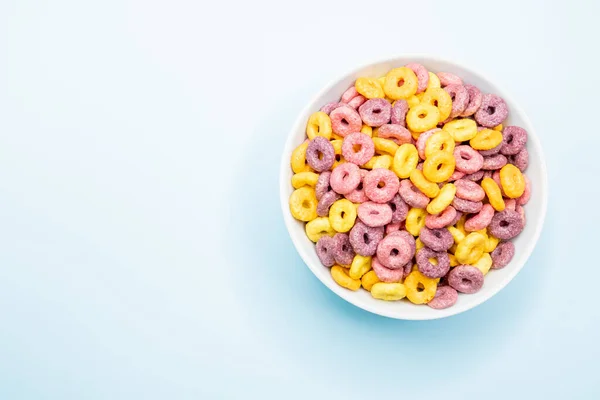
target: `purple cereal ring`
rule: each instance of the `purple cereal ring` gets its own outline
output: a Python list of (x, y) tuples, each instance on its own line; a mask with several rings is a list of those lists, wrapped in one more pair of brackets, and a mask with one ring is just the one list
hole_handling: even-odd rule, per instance
[(483, 174), (482, 180), (483, 179), (488, 178), (492, 178), (493, 176), (494, 171), (489, 170), (485, 170)]
[(348, 103), (354, 98), (360, 95), (356, 89), (354, 85), (353, 85), (349, 88), (342, 94), (340, 102), (343, 103)]
[(368, 198), (373, 201), (379, 203), (386, 203), (393, 199), (393, 198), (399, 189), (399, 178), (390, 170), (382, 168), (376, 168), (367, 173), (363, 181), (364, 190)]
[(374, 143), (368, 135), (360, 132), (355, 132), (348, 135), (343, 139), (342, 150), (342, 154), (346, 161), (353, 163), (357, 165), (362, 165), (368, 162), (372, 158), (375, 153)]
[(371, 266), (380, 281), (392, 283), (393, 282), (400, 282), (404, 276), (404, 271), (402, 268), (398, 269), (392, 269), (388, 268), (381, 264), (377, 257), (373, 257), (371, 261)]
[(517, 201), (516, 199), (512, 199), (504, 198), (505, 205), (505, 209), (513, 210), (514, 211), (516, 209)]
[(523, 193), (521, 197), (519, 197), (516, 201), (518, 205), (525, 205), (529, 201), (531, 194), (531, 183), (529, 179), (525, 174), (524, 176), (525, 184), (525, 188)]
[(392, 212), (392, 216), (391, 223), (399, 223), (405, 220), (407, 216), (409, 209), (408, 205), (404, 202), (399, 193), (396, 193), (392, 199), (388, 203), (391, 208)]
[[(493, 148), (488, 150), (479, 150), (479, 153), (483, 156), (490, 156), (495, 155), (499, 153), (503, 145), (502, 141), (500, 144)], [(483, 128), (486, 129), (488, 128)]]
[(320, 110), (321, 111), (329, 115), (333, 110), (343, 105), (345, 103), (337, 102), (330, 102), (323, 106)]
[(483, 203), (480, 201), (476, 202), (465, 200), (455, 196), (455, 197), (451, 205), (458, 211), (466, 213), (478, 213), (481, 209), (483, 207)]
[(317, 207), (317, 215), (321, 217), (328, 216), (330, 207), (333, 203), (341, 198), (341, 195), (337, 194), (332, 190), (323, 195), (318, 202)]
[(512, 155), (508, 156), (508, 162), (516, 166), (521, 172), (525, 171), (528, 165), (529, 160), (529, 156), (527, 148), (524, 147), (520, 152), (515, 155)]
[(331, 190), (332, 190), (329, 183), (330, 181), (331, 172), (329, 171), (325, 171), (320, 174), (316, 184), (315, 186), (315, 190), (316, 196), (318, 200), (326, 193)]
[[(426, 276), (433, 279), (442, 277), (447, 274), (450, 269), (450, 262), (448, 254), (445, 251), (441, 252), (437, 252), (427, 247), (424, 247), (418, 251), (416, 255), (416, 260), (419, 272)], [(435, 266), (429, 259), (434, 257), (438, 263)]]
[(476, 172), (475, 173), (464, 175), (462, 179), (464, 179), (476, 182), (481, 180), (482, 179), (484, 175), (484, 171), (482, 170)]
[(350, 231), (349, 234), (349, 239), (354, 251), (358, 254), (364, 256), (373, 256), (376, 252), (378, 243), (383, 239), (384, 233), (384, 228), (382, 227), (375, 228), (369, 227), (360, 221), (357, 221)]
[(420, 134), (416, 143), (416, 146), (418, 151), (419, 157), (424, 161), (426, 157), (425, 153), (426, 143), (429, 138), (430, 137), (436, 132), (442, 130), (438, 128), (434, 128), (432, 129), (424, 132)]
[(452, 110), (449, 118), (454, 118), (458, 116), (463, 113), (469, 102), (469, 95), (466, 88), (461, 84), (453, 84), (445, 86), (444, 89), (450, 96), (452, 101)]
[(424, 245), (436, 252), (440, 252), (448, 250), (454, 243), (454, 239), (450, 232), (445, 228), (435, 229), (431, 229), (426, 226), (420, 230), (419, 237)]
[(347, 103), (348, 105), (356, 110), (357, 109), (366, 101), (366, 98), (364, 96), (360, 95), (355, 97)]
[(492, 263), (491, 269), (500, 269), (505, 267), (511, 261), (514, 256), (515, 252), (515, 248), (513, 242), (500, 242), (497, 246), (491, 253)]
[(454, 154), (453, 152), (456, 162), (456, 169), (466, 174), (472, 174), (480, 170), (484, 163), (484, 158), (475, 150), (471, 147), (467, 145), (461, 145), (454, 148)]
[(496, 213), (493, 217), (489, 225), (488, 229), (491, 234), (497, 238), (504, 240), (508, 240), (517, 236), (524, 228), (524, 221), (519, 212), (505, 209), (504, 211)]
[(466, 220), (464, 227), (465, 231), (469, 232), (473, 232), (481, 230), (486, 228), (490, 223), (494, 215), (494, 208), (489, 204), (484, 204), (481, 209), (479, 213), (472, 217)]
[(401, 221), (397, 223), (390, 223), (385, 226), (385, 233), (386, 235), (393, 232), (399, 231), (402, 225)]
[(423, 65), (416, 63), (410, 63), (404, 66), (410, 69), (414, 72), (417, 77), (418, 82), (417, 91), (416, 93), (421, 93), (425, 91), (428, 85), (429, 81), (429, 74), (427, 70)]
[(335, 264), (335, 260), (333, 252), (335, 247), (333, 238), (327, 235), (323, 235), (317, 242), (316, 247), (317, 256), (323, 265), (327, 267), (331, 267)]
[(480, 290), (484, 282), (484, 274), (477, 268), (470, 265), (460, 265), (451, 270), (448, 276), (448, 284), (458, 292), (470, 294), (474, 293)]
[(396, 144), (400, 145), (408, 143), (411, 143), (412, 137), (410, 131), (401, 125), (397, 124), (385, 124), (380, 127), (378, 131), (378, 137), (393, 140)]
[(330, 141), (321, 136), (315, 136), (309, 143), (305, 153), (306, 160), (310, 167), (312, 167), (315, 171), (320, 172), (328, 170), (332, 167), (335, 161), (335, 151), (333, 146)]
[(375, 227), (384, 226), (391, 222), (393, 212), (389, 204), (385, 203), (383, 204), (369, 201), (359, 205), (357, 210), (358, 218), (366, 225), (371, 227)]
[(391, 123), (399, 125), (405, 127), (405, 120), (407, 112), (409, 108), (406, 100), (400, 99), (402, 100), (396, 100), (391, 110)]
[(449, 206), (441, 213), (437, 215), (427, 214), (425, 220), (425, 226), (430, 229), (439, 229), (444, 228), (451, 225), (451, 222), (453, 222), (456, 216), (457, 211), (451, 206)]
[(475, 182), (469, 180), (463, 179), (459, 179), (454, 183), (456, 187), (456, 196), (462, 199), (472, 201), (474, 202), (481, 201), (485, 198), (485, 192), (481, 186)]
[(450, 222), (449, 226), (453, 226), (454, 225), (459, 221), (463, 214), (461, 211), (457, 211), (456, 214), (455, 218)]
[(391, 117), (391, 104), (383, 98), (374, 98), (367, 101), (359, 107), (358, 111), (363, 122), (367, 125), (374, 127), (379, 127), (389, 122)]
[(343, 105), (330, 112), (329, 116), (330, 116), (333, 132), (340, 136), (344, 137), (351, 133), (360, 131), (362, 127), (362, 121), (360, 116), (357, 111), (348, 105)]
[(508, 108), (504, 100), (499, 96), (492, 94), (484, 94), (482, 100), (481, 105), (475, 114), (475, 119), (478, 124), (488, 128), (492, 128), (502, 123), (508, 115)]
[(507, 164), (507, 157), (501, 154), (496, 154), (496, 155), (484, 157), (483, 160), (483, 164), (482, 169), (487, 170), (498, 170), (500, 169)]
[(481, 104), (483, 96), (481, 92), (478, 88), (474, 86), (469, 84), (465, 84), (464, 86), (467, 91), (469, 98), (468, 103), (465, 109), (460, 116), (464, 117), (468, 117), (474, 114), (479, 108)]
[(406, 203), (412, 207), (417, 208), (425, 209), (429, 203), (430, 199), (425, 195), (417, 188), (407, 179), (400, 181), (399, 194)]
[(368, 199), (364, 191), (363, 182), (364, 178), (368, 172), (368, 170), (360, 169), (360, 174), (361, 180), (356, 189), (349, 193), (344, 196), (353, 203), (362, 203), (368, 201)]
[(330, 185), (334, 191), (340, 194), (348, 194), (357, 188), (361, 181), (360, 170), (358, 166), (352, 163), (342, 163), (332, 171), (330, 178)]
[(527, 140), (528, 135), (526, 130), (520, 127), (516, 126), (506, 126), (503, 131), (503, 136), (502, 147), (500, 152), (505, 155), (516, 155), (525, 147)]
[(449, 286), (438, 286), (435, 296), (432, 300), (427, 303), (428, 306), (434, 309), (444, 309), (453, 306), (457, 302), (458, 296), (458, 292), (453, 288)]
[(441, 72), (437, 73), (437, 75), (440, 80), (441, 86), (444, 87), (450, 85), (462, 85), (463, 83), (461, 79), (462, 78), (460, 78), (454, 74), (445, 72)]
[(521, 205), (517, 204), (515, 207), (515, 211), (518, 212), (521, 217), (523, 226), (525, 225), (526, 221), (524, 206), (523, 208)]
[(455, 170), (451, 176), (448, 179), (449, 182), (453, 182), (458, 180), (464, 177), (466, 175), (462, 172), (457, 170)]
[(407, 239), (407, 238), (402, 235), (400, 230), (391, 234), (383, 238), (379, 243), (377, 247), (377, 257), (380, 263), (384, 266), (391, 269), (402, 269), (406, 263), (410, 262), (415, 253), (415, 249)]
[(333, 250), (333, 255), (336, 262), (341, 265), (349, 265), (352, 263), (355, 253), (351, 244), (349, 238), (348, 234), (344, 233), (338, 233), (334, 235), (333, 240), (334, 245)]

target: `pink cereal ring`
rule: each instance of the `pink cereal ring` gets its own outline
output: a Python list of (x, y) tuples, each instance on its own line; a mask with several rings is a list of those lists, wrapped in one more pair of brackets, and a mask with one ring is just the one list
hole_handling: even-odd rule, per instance
[(356, 110), (357, 109), (366, 101), (366, 98), (364, 96), (360, 95), (355, 97), (347, 103), (348, 105)]
[(344, 105), (344, 103), (338, 102), (330, 102), (323, 106), (320, 110), (321, 111), (329, 115), (333, 110), (343, 105)]
[(362, 203), (368, 201), (368, 199), (364, 191), (363, 182), (364, 178), (369, 171), (361, 168), (360, 173), (361, 180), (356, 189), (349, 193), (344, 196), (353, 203)]
[(464, 229), (469, 232), (479, 231), (486, 228), (490, 223), (494, 215), (494, 208), (489, 204), (484, 204), (482, 208), (479, 213), (472, 217), (466, 220), (464, 225)]
[(409, 130), (401, 125), (397, 124), (385, 124), (380, 127), (378, 131), (378, 137), (388, 139), (390, 139), (399, 145), (411, 143), (412, 136)]
[(444, 228), (450, 225), (454, 221), (457, 212), (452, 206), (448, 206), (442, 213), (436, 215), (428, 214), (425, 219), (425, 226), (430, 229), (439, 229)]
[(456, 196), (463, 199), (473, 201), (482, 201), (485, 197), (485, 192), (481, 186), (475, 182), (468, 180), (464, 179), (460, 179), (454, 182), (456, 189)]
[(531, 183), (529, 179), (526, 175), (522, 175), (524, 176), (525, 184), (525, 189), (521, 197), (520, 197), (516, 200), (518, 205), (525, 205), (529, 201), (531, 194)]
[(461, 84), (457, 85), (456, 84), (447, 85), (444, 89), (450, 96), (452, 101), (452, 110), (449, 118), (454, 118), (464, 112), (467, 106), (469, 101), (469, 97), (467, 89)]
[(481, 105), (475, 114), (475, 120), (480, 125), (488, 128), (492, 128), (502, 123), (508, 115), (508, 107), (502, 98), (493, 94), (485, 94), (483, 96)]
[(391, 223), (399, 223), (405, 220), (407, 216), (409, 209), (407, 205), (402, 199), (398, 192), (388, 203), (392, 210), (392, 218)]
[(411, 261), (415, 254), (414, 248), (410, 244), (410, 243), (404, 236), (400, 235), (403, 232), (399, 231), (384, 237), (377, 246), (377, 258), (382, 265), (391, 269), (398, 269), (402, 270), (405, 264)]
[(510, 199), (504, 198), (505, 205), (505, 209), (513, 210), (514, 211), (516, 207), (517, 203), (517, 200), (515, 199)]
[(390, 223), (385, 226), (385, 231), (386, 235), (400, 230), (402, 223), (403, 222), (400, 222), (396, 223)]
[(456, 146), (453, 153), (455, 158), (456, 164), (456, 169), (466, 174), (472, 174), (478, 171), (483, 167), (484, 163), (484, 158), (475, 150), (471, 147), (467, 145)]
[(451, 176), (448, 179), (449, 182), (457, 181), (458, 180), (465, 176), (466, 175), (462, 172), (457, 170), (455, 170)]
[(349, 88), (342, 94), (341, 99), (341, 103), (348, 103), (354, 98), (360, 95), (356, 89), (354, 85), (353, 85)]
[(493, 250), (491, 254), (492, 260), (492, 269), (500, 269), (505, 267), (511, 261), (514, 256), (515, 252), (515, 248), (513, 242), (502, 242), (498, 244), (495, 250)]
[(449, 286), (438, 286), (435, 295), (433, 299), (426, 304), (433, 309), (444, 309), (450, 307), (454, 305), (458, 299), (458, 292), (453, 288)]
[(524, 172), (527, 168), (529, 161), (529, 156), (527, 148), (523, 148), (520, 152), (515, 155), (512, 155), (508, 156), (508, 162), (509, 162), (514, 165), (522, 172)]
[(377, 203), (369, 201), (359, 205), (357, 210), (358, 218), (366, 225), (371, 227), (375, 227), (384, 226), (390, 223), (392, 218), (392, 210), (389, 204), (385, 203)]
[(451, 287), (460, 292), (470, 294), (474, 293), (480, 290), (484, 282), (484, 277), (482, 272), (476, 267), (469, 265), (459, 265), (450, 271), (448, 278), (448, 282)]
[(468, 117), (474, 114), (479, 108), (481, 104), (483, 96), (481, 92), (478, 88), (474, 86), (469, 84), (465, 84), (464, 86), (468, 93), (469, 99), (467, 106), (461, 114), (462, 117)]
[(463, 83), (461, 79), (462, 78), (460, 78), (454, 74), (445, 72), (441, 72), (437, 73), (437, 75), (440, 80), (441, 86), (443, 87), (451, 85), (462, 85)]
[(383, 98), (374, 98), (367, 101), (359, 107), (358, 111), (363, 122), (372, 127), (379, 127), (389, 122), (391, 117), (391, 104)]
[(517, 204), (515, 208), (515, 211), (517, 211), (521, 217), (523, 225), (524, 227), (526, 223), (526, 219), (524, 207), (518, 204)]
[(417, 94), (425, 91), (428, 85), (429, 81), (429, 74), (427, 70), (423, 65), (416, 63), (410, 63), (405, 66), (413, 71), (417, 77), (418, 83)]
[(484, 176), (484, 171), (482, 170), (480, 170), (472, 174), (470, 174), (464, 175), (462, 179), (470, 180), (475, 182), (481, 180)]
[(330, 185), (335, 192), (344, 195), (349, 193), (356, 189), (360, 183), (361, 178), (358, 165), (350, 163), (342, 163), (332, 171), (330, 178)]
[(388, 268), (381, 264), (377, 257), (373, 257), (371, 261), (371, 266), (380, 281), (389, 283), (396, 282), (400, 282), (404, 275), (404, 271), (402, 268), (398, 269), (392, 269)]
[(452, 205), (456, 210), (465, 213), (478, 213), (481, 209), (483, 205), (482, 201), (475, 202), (467, 200), (462, 199), (456, 196), (453, 200)]
[(406, 203), (412, 207), (417, 208), (425, 209), (429, 203), (430, 199), (414, 186), (410, 180), (406, 179), (400, 182), (399, 191), (400, 196)]
[(435, 128), (421, 133), (416, 143), (416, 145), (418, 152), (420, 158), (424, 160), (426, 158), (425, 153), (426, 143), (429, 138), (432, 135), (436, 132), (442, 130), (438, 128)]
[(343, 137), (351, 133), (360, 131), (362, 127), (362, 121), (360, 116), (356, 110), (347, 105), (343, 105), (330, 112), (330, 116), (333, 132)]
[(455, 218), (449, 223), (449, 226), (455, 225), (460, 219), (461, 218), (463, 214), (462, 212), (457, 210)]
[[(396, 193), (398, 193), (400, 183), (398, 177), (390, 170), (382, 168), (376, 168), (367, 173), (363, 181), (363, 187), (368, 198), (373, 201), (379, 203), (386, 203), (393, 199)], [(339, 165), (334, 171), (339, 168)]]
[(391, 112), (391, 123), (400, 125), (405, 127), (405, 120), (407, 112), (409, 108), (406, 100), (401, 99), (396, 101), (393, 106)]
[(358, 165), (362, 165), (368, 162), (372, 158), (375, 153), (374, 143), (368, 135), (360, 132), (355, 132), (348, 135), (343, 139), (342, 150), (342, 154), (346, 161)]

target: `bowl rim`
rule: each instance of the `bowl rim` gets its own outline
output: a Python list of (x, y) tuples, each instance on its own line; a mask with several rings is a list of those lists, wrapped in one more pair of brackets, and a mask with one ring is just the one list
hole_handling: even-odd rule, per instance
[(344, 300), (357, 307), (374, 314), (390, 318), (404, 320), (434, 320), (461, 314), (478, 306), (493, 297), (511, 282), (526, 264), (536, 246), (544, 226), (547, 212), (548, 188), (547, 168), (542, 145), (530, 119), (518, 102), (508, 93), (501, 88), (498, 94), (503, 98), (522, 116), (528, 131), (528, 141), (532, 141), (535, 147), (539, 150), (541, 183), (541, 221), (536, 228), (530, 243), (525, 250), (522, 264), (505, 276), (503, 280), (495, 286), (484, 296), (469, 303), (465, 306), (456, 308), (452, 313), (454, 307), (446, 309), (444, 313), (423, 316), (417, 315), (402, 316), (383, 310), (378, 309), (368, 304), (358, 304), (353, 297), (354, 292), (322, 279), (311, 264), (310, 259), (306, 251), (297, 245), (291, 231), (295, 222), (289, 210), (288, 199), (289, 182), (286, 176), (289, 172), (289, 156), (294, 147), (293, 135), (305, 122), (305, 116), (317, 102), (340, 81), (356, 74), (360, 71), (376, 64), (393, 63), (399, 59), (416, 58), (445, 63), (467, 70), (472, 74), (484, 81), (490, 82), (493, 86), (497, 86), (489, 77), (476, 68), (468, 67), (462, 62), (424, 53), (409, 53), (381, 59), (376, 59), (352, 68), (332, 79), (315, 95), (311, 99), (301, 111), (292, 126), (285, 141), (280, 164), (280, 177), (279, 181), (280, 203), (287, 232), (302, 260), (319, 281)]

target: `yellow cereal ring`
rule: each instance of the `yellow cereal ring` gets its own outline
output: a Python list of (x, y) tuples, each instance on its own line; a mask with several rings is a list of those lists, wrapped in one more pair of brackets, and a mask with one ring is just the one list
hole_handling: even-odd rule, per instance
[(406, 124), (411, 131), (420, 133), (435, 128), (440, 119), (438, 108), (426, 103), (420, 103), (409, 109), (406, 115)]
[(318, 217), (308, 222), (305, 226), (305, 231), (308, 238), (312, 241), (316, 243), (323, 235), (332, 236), (337, 232), (331, 227), (328, 217)]
[(477, 268), (485, 275), (488, 273), (492, 265), (492, 259), (489, 253), (485, 252), (484, 252), (482, 256), (474, 263), (472, 265)]
[(417, 141), (421, 133), (419, 132), (414, 132), (410, 131), (411, 133), (412, 138), (416, 141)]
[(348, 289), (353, 291), (357, 291), (361, 287), (361, 283), (360, 279), (352, 279), (348, 274), (348, 270), (338, 265), (331, 266), (331, 273), (332, 277), (336, 283), (341, 286)]
[(521, 197), (525, 190), (525, 180), (523, 175), (519, 169), (512, 164), (506, 164), (500, 171), (500, 183), (504, 192), (507, 197), (515, 199)]
[(494, 130), (502, 132), (503, 128), (503, 124), (501, 124), (497, 125), (497, 126), (493, 128)]
[(486, 241), (487, 244), (488, 235), (487, 234), (487, 228), (482, 229), (477, 231), (474, 231), (483, 235)]
[(354, 257), (349, 270), (349, 274), (350, 278), (355, 279), (359, 279), (369, 271), (371, 270), (371, 256), (362, 256), (357, 254)]
[(413, 170), (414, 172), (419, 161), (418, 151), (414, 145), (409, 143), (405, 143), (398, 148), (394, 156), (392, 163), (392, 170), (398, 177), (403, 178), (408, 178), (411, 174)]
[(425, 304), (432, 300), (436, 293), (438, 280), (429, 278), (425, 276), (417, 270), (412, 272), (405, 278), (404, 285), (406, 289), (406, 296), (411, 303), (418, 304)]
[(483, 253), (485, 248), (486, 240), (484, 236), (476, 232), (472, 232), (466, 236), (464, 240), (459, 243), (456, 248), (455, 254), (457, 261), (461, 264), (467, 264), (471, 265), (477, 261), (481, 257)]
[(422, 171), (415, 169), (410, 172), (410, 181), (424, 194), (430, 198), (434, 198), (439, 194), (440, 190), (438, 184), (432, 182), (426, 179), (422, 172)]
[(416, 251), (418, 251), (424, 247), (424, 245), (422, 241), (421, 242), (420, 238), (417, 238), (415, 242), (416, 247)]
[(357, 210), (355, 205), (350, 201), (346, 199), (340, 199), (332, 204), (329, 211), (329, 219), (331, 227), (338, 232), (348, 232), (354, 225), (357, 215)]
[(501, 191), (499, 187), (493, 179), (487, 177), (482, 180), (481, 185), (485, 192), (488, 198), (489, 202), (496, 211), (503, 211), (505, 208), (505, 203), (503, 199)]
[(455, 159), (452, 153), (439, 151), (432, 154), (424, 161), (423, 168), (423, 174), (428, 180), (436, 183), (445, 182), (452, 175), (455, 169)]
[(452, 101), (450, 96), (444, 89), (440, 88), (431, 88), (426, 91), (421, 100), (421, 104), (425, 103), (436, 107), (439, 111), (439, 120), (435, 123), (445, 121), (450, 115), (452, 108)]
[(440, 189), (439, 193), (435, 198), (431, 200), (427, 206), (427, 212), (434, 215), (440, 213), (446, 209), (450, 205), (454, 199), (456, 191), (456, 186), (451, 183), (447, 183)]
[(384, 87), (386, 78), (387, 77), (384, 76), (377, 78), (377, 80), (381, 87), (382, 88)]
[(332, 130), (332, 126), (330, 117), (325, 112), (319, 111), (312, 114), (309, 118), (306, 130), (306, 133), (309, 139), (313, 140), (312, 139), (317, 136), (321, 136), (327, 139), (331, 139)]
[(453, 267), (459, 265), (458, 260), (457, 260), (455, 255), (453, 254), (448, 254), (450, 262), (450, 266)]
[(371, 270), (362, 276), (361, 281), (363, 289), (364, 287), (367, 291), (371, 291), (373, 285), (379, 282), (381, 282), (377, 276), (375, 272), (376, 271)]
[(355, 83), (355, 87), (358, 93), (362, 95), (367, 99), (378, 98), (382, 98), (385, 96), (384, 91), (381, 86), (378, 80), (370, 78), (362, 77), (357, 79)]
[(296, 189), (306, 186), (315, 187), (316, 184), (319, 177), (319, 174), (312, 172), (299, 172), (301, 173), (293, 174), (291, 182), (292, 182), (292, 186)]
[(420, 102), (421, 102), (423, 97), (425, 93), (423, 92), (421, 93), (419, 93), (415, 95), (419, 101)]
[(475, 137), (470, 140), (470, 144), (473, 149), (480, 150), (489, 150), (497, 146), (501, 143), (503, 138), (501, 132), (495, 130), (487, 129), (483, 129), (477, 133)]
[(407, 292), (405, 286), (401, 283), (388, 283), (380, 282), (374, 284), (371, 289), (371, 294), (374, 298), (387, 301), (396, 301), (401, 299), (405, 297)]
[(419, 236), (420, 231), (425, 224), (425, 218), (427, 214), (425, 210), (417, 208), (411, 208), (408, 213), (405, 224), (407, 231), (412, 235), (416, 237)]
[(456, 243), (452, 245), (448, 251), (450, 255), (451, 254), (454, 255), (456, 251), (457, 245)]
[(383, 155), (386, 154), (394, 157), (396, 152), (399, 147), (394, 141), (387, 139), (376, 137), (372, 139), (375, 149), (375, 153)]
[(428, 71), (429, 77), (429, 79), (428, 84), (426, 90), (428, 90), (434, 88), (441, 88), (441, 84), (440, 80), (437, 75), (433, 73)]
[(362, 129), (361, 127), (361, 132), (371, 137), (373, 136), (373, 131), (372, 127), (363, 124)]
[(316, 198), (315, 190), (310, 187), (306, 186), (295, 190), (290, 196), (289, 203), (291, 213), (294, 218), (301, 221), (311, 221), (317, 217), (317, 206), (318, 202)]
[(451, 153), (453, 153), (455, 146), (455, 142), (453, 137), (447, 132), (443, 130), (441, 130), (434, 133), (427, 139), (425, 149), (425, 154), (426, 158), (431, 156), (434, 153), (438, 151), (445, 151)]
[(408, 97), (407, 101), (409, 108), (411, 108), (419, 104), (420, 102), (419, 98), (415, 95)]
[(332, 140), (331, 143), (334, 148), (335, 157), (335, 161), (332, 167), (332, 169), (336, 168), (340, 164), (345, 162), (345, 160), (342, 155), (342, 150), (343, 140)]
[(416, 93), (418, 86), (418, 81), (416, 75), (411, 69), (404, 67), (399, 67), (388, 72), (383, 89), (387, 97), (395, 100), (402, 99), (407, 99)]
[(307, 139), (292, 152), (291, 161), (291, 166), (294, 173), (307, 172), (312, 171), (311, 167), (307, 164), (306, 159), (306, 152), (309, 142)]
[(341, 136), (335, 133), (332, 133), (332, 140), (342, 140), (345, 139)]
[(448, 132), (454, 139), (457, 142), (469, 141), (477, 135), (477, 123), (473, 120), (466, 118), (462, 119), (457, 119), (450, 121), (444, 125), (442, 129)]
[(501, 240), (491, 235), (488, 235), (488, 238), (486, 243), (485, 252), (490, 253), (495, 249), (500, 241)]
[(447, 228), (452, 235), (456, 244), (460, 243), (465, 237), (465, 232), (462, 231), (456, 228), (456, 227), (451, 226)]
[(392, 156), (385, 154), (387, 155), (375, 156), (373, 157), (365, 164), (362, 167), (366, 169), (372, 169), (381, 168), (388, 169), (391, 167), (393, 160)]

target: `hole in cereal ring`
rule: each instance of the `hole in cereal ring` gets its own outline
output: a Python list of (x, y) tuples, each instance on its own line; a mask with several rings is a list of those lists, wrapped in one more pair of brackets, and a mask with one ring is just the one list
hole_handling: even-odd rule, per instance
[(398, 87), (402, 87), (404, 85), (404, 81), (405, 82), (403, 78), (402, 78), (398, 80), (397, 85)]
[(378, 114), (381, 113), (382, 110), (378, 108), (376, 108), (372, 110), (373, 115), (374, 114)]
[(460, 155), (461, 159), (462, 159), (467, 161), (471, 159), (471, 155), (467, 153), (462, 153), (462, 151)]
[(465, 285), (471, 284), (471, 281), (470, 280), (466, 278), (462, 278), (461, 283)]
[(418, 118), (421, 118), (422, 119), (426, 117), (427, 115), (427, 114), (423, 112), (419, 114), (418, 113)]
[(436, 169), (439, 170), (443, 167), (443, 164), (438, 164)]
[(509, 222), (505, 220), (501, 220), (503, 221), (500, 221), (499, 225), (502, 227), (506, 227), (509, 226)]
[(305, 208), (309, 208), (310, 206), (310, 204), (308, 200), (304, 200), (302, 203), (302, 207)]
[(397, 207), (396, 208), (396, 204), (394, 203), (390, 203), (390, 206), (392, 210), (392, 212), (395, 212)]
[(398, 256), (399, 254), (399, 253), (398, 249), (395, 249), (395, 248), (391, 250), (390, 255), (393, 256)]
[(513, 136), (514, 135), (510, 134), (507, 136), (506, 143), (509, 144), (513, 141)]
[(348, 252), (348, 247), (345, 243), (342, 247), (342, 251), (346, 252), (347, 250)]
[(450, 97), (453, 103), (455, 100), (455, 98), (456, 96), (454, 92), (453, 95), (452, 93)]
[(381, 188), (385, 187), (385, 182), (381, 181), (380, 181), (377, 186), (379, 188)]
[(437, 236), (435, 237), (439, 238), (441, 237), (441, 233), (439, 231), (435, 231), (433, 232), (434, 236)]
[(438, 105), (438, 101), (436, 100), (434, 100), (432, 104), (433, 106), (437, 107)]
[(323, 159), (324, 154), (322, 152), (318, 151), (317, 153), (318, 155), (318, 159), (321, 160)]
[(365, 244), (369, 244), (371, 240), (370, 239), (368, 233), (364, 233), (363, 236), (363, 240)]
[(347, 120), (344, 118), (342, 118), (340, 122), (345, 126), (349, 124)]
[(376, 210), (371, 210), (369, 213), (369, 215), (379, 215), (379, 212)]
[(363, 190), (363, 185), (362, 180), (357, 187), (357, 189), (358, 191)]
[(362, 145), (360, 144), (354, 144), (353, 147), (353, 151), (357, 153), (361, 151), (362, 147)]
[(343, 219), (344, 218), (346, 213), (344, 212), (346, 211), (342, 211), (340, 215), (341, 218)]
[(491, 106), (488, 106), (485, 110), (486, 113), (490, 115), (494, 114), (495, 112), (495, 107)]
[(417, 285), (417, 292), (421, 292), (425, 290), (425, 287), (424, 286), (420, 281)]

